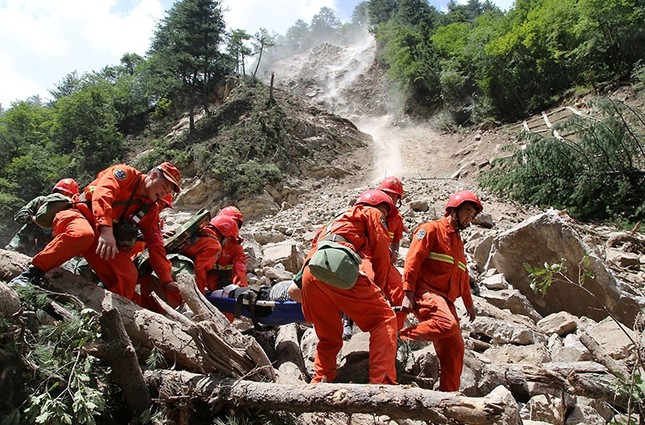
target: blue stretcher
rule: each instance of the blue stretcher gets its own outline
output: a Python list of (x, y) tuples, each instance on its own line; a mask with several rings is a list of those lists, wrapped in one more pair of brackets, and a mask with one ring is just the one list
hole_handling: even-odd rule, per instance
[(244, 297), (237, 298), (216, 296), (212, 293), (205, 295), (210, 302), (222, 312), (231, 313), (250, 318), (253, 322), (263, 326), (278, 326), (296, 322), (304, 322), (305, 320), (302, 310), (302, 305), (294, 301), (281, 301), (255, 300)]

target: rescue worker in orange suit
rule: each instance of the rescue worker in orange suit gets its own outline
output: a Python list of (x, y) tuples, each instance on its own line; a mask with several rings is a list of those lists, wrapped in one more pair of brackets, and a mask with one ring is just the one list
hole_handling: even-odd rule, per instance
[[(140, 273), (138, 281), (140, 290), (140, 294), (137, 300), (135, 294), (135, 302), (145, 308), (160, 313), (165, 312), (157, 304), (151, 296), (151, 292), (156, 292), (167, 303), (176, 307), (183, 302), (179, 293), (172, 288), (169, 292), (162, 289), (157, 279), (153, 277), (151, 273), (146, 273), (142, 275)], [(138, 235), (136, 244), (131, 253), (131, 257), (136, 263), (137, 256), (146, 249), (146, 243), (142, 235)], [(159, 210), (162, 211), (167, 208), (173, 208), (174, 198), (172, 194), (169, 194), (157, 200), (159, 206)], [(160, 218), (159, 227), (162, 232), (162, 237), (166, 238), (174, 235), (174, 231), (170, 232), (164, 232), (164, 220)]]
[[(159, 224), (159, 207), (156, 201), (171, 192), (179, 192), (181, 176), (179, 170), (172, 164), (165, 162), (145, 174), (125, 164), (114, 165), (102, 171), (92, 183), (85, 188), (74, 207), (57, 213), (53, 221), (54, 239), (35, 257), (27, 270), (10, 282), (14, 284), (34, 283), (42, 278), (44, 273), (79, 255), (83, 256), (107, 289), (129, 299), (134, 300), (138, 272), (131, 258), (137, 228), (144, 234), (150, 256), (150, 263), (163, 285), (173, 290), (178, 290), (177, 284), (171, 278), (171, 265), (166, 256)], [(131, 234), (134, 227), (134, 238), (130, 238)]]
[(181, 253), (193, 260), (195, 267), (195, 277), (197, 285), (202, 294), (205, 294), (207, 289), (207, 273), (215, 267), (216, 263), (223, 253), (226, 246), (235, 241), (239, 236), (239, 230), (236, 222), (232, 217), (224, 215), (217, 215), (181, 249)]
[[(6, 249), (23, 253), (32, 257), (44, 248), (52, 239), (51, 229), (43, 229), (34, 222), (34, 217), (39, 209), (47, 199), (47, 196), (38, 196), (30, 201), (15, 214), (14, 219), (16, 222), (23, 225), (6, 247)], [(59, 193), (70, 198), (79, 193), (79, 187), (76, 181), (71, 178), (64, 178), (57, 182), (52, 188), (51, 193)]]
[[(403, 219), (397, 206), (400, 202), (403, 196), (403, 186), (401, 180), (396, 177), (388, 177), (379, 184), (378, 189), (390, 196), (395, 207), (393, 212), (387, 218), (387, 227), (390, 240), (390, 269), (385, 285), (381, 288), (385, 297), (392, 306), (400, 306), (404, 297), (403, 288), (403, 282), (401, 274), (395, 265), (397, 259), (400, 242), (403, 236), (404, 228)], [(368, 275), (372, 279), (374, 272), (371, 265), (371, 256), (367, 255), (361, 267)], [(396, 313), (397, 319), (397, 329), (401, 330), (408, 314), (402, 311)]]
[(413, 311), (420, 323), (402, 330), (400, 334), (401, 340), (424, 341), (433, 341), (440, 364), (440, 376), (439, 391), (459, 391), (464, 354), (464, 345), (457, 313), (454, 303), (457, 298), (461, 297), (471, 321), (475, 320), (476, 314), (471, 295), (465, 253), (460, 231), (469, 226), (473, 218), (484, 209), (477, 196), (472, 191), (458, 191), (448, 199), (444, 218), (422, 224), (415, 230), (404, 266), (403, 287), (405, 294), (402, 305), (405, 311)]
[[(142, 234), (137, 234), (137, 240), (134, 247), (131, 252), (131, 256), (133, 260), (142, 252), (146, 249), (146, 243)], [(157, 201), (159, 208), (160, 212), (166, 208), (173, 208), (173, 198), (172, 194), (168, 194)], [(165, 222), (160, 218), (159, 227), (162, 231), (162, 235), (164, 238), (172, 235), (174, 232), (167, 236), (163, 230)]]
[[(325, 283), (312, 275), (308, 266), (304, 268), (302, 295), (305, 320), (314, 324), (314, 328), (319, 340), (316, 351), (312, 383), (332, 382), (336, 379), (337, 369), (336, 358), (343, 344), (342, 334), (343, 330), (341, 311), (351, 318), (362, 331), (370, 333), (370, 355), (369, 378), (371, 384), (396, 384), (395, 360), (397, 347), (396, 316), (382, 295), (380, 288), (385, 285), (390, 266), (389, 251), (389, 237), (386, 225), (386, 217), (395, 210), (390, 197), (383, 192), (376, 190), (370, 190), (360, 195), (356, 203), (340, 216), (334, 219), (326, 233), (320, 240), (332, 240), (351, 248), (362, 257), (368, 252), (371, 253), (375, 281), (370, 280), (365, 273), (359, 273), (356, 284), (350, 289), (341, 289)], [(308, 254), (309, 259), (316, 252), (315, 247)]]
[[(246, 255), (242, 245), (243, 239), (238, 236), (227, 241), (226, 245), (222, 246), (222, 251), (215, 265), (208, 274), (208, 283), (207, 287), (209, 291), (221, 289), (230, 284), (234, 284), (241, 287), (248, 287), (247, 271), (246, 266)], [(233, 206), (229, 206), (224, 208), (217, 213), (216, 217), (221, 216), (230, 217), (236, 222), (238, 229), (242, 228), (244, 221), (243, 215), (239, 209)]]
[[(197, 287), (203, 295), (206, 291), (206, 279), (207, 273), (214, 265), (224, 246), (231, 240), (237, 237), (238, 233), (237, 225), (231, 217), (218, 216), (213, 219), (197, 233), (187, 240), (181, 248), (179, 253), (193, 261), (193, 270)], [(141, 306), (157, 312), (163, 312), (151, 296), (152, 291), (156, 292), (169, 306), (175, 308), (183, 304), (183, 300), (179, 292), (165, 291), (159, 286), (151, 274), (146, 274), (140, 278), (141, 290)]]

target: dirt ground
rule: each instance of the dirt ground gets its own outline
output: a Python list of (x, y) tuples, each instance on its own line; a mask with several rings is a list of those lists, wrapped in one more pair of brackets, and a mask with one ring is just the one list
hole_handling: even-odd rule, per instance
[(489, 166), (489, 160), (499, 154), (500, 147), (517, 140), (517, 132), (499, 128), (494, 131), (481, 132), (472, 130), (452, 133), (444, 133), (434, 129), (430, 122), (411, 122), (403, 117), (398, 95), (393, 92), (383, 68), (378, 66), (376, 59), (376, 42), (367, 34), (365, 38), (352, 46), (334, 46), (324, 43), (305, 53), (284, 59), (271, 65), (265, 76), (276, 75), (276, 85), (353, 122), (362, 131), (370, 135), (373, 141), (367, 149), (358, 149), (344, 162), (352, 167), (353, 173), (338, 184), (344, 188), (371, 185), (390, 175), (413, 179), (423, 179), (443, 181), (461, 181), (466, 185), (473, 185), (479, 172)]

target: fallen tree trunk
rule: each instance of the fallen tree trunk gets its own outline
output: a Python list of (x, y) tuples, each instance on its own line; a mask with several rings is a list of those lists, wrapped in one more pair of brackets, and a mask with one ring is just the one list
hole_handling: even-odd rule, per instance
[(144, 380), (135, 351), (127, 335), (118, 310), (112, 309), (104, 312), (100, 317), (100, 321), (105, 347), (106, 359), (110, 365), (114, 376), (122, 389), (126, 402), (130, 408), (137, 416), (147, 410), (152, 404), (151, 396)]
[(482, 398), (467, 397), (454, 393), (447, 393), (393, 385), (337, 384), (306, 384), (292, 385), (225, 379), (179, 371), (158, 370), (145, 373), (146, 382), (162, 394), (179, 394), (181, 389), (186, 396), (181, 402), (198, 399), (212, 405), (216, 404), (272, 411), (283, 411), (295, 413), (326, 412), (362, 413), (388, 416), (393, 419), (410, 419), (441, 423), (480, 425), (502, 424), (509, 425), (521, 423), (517, 404), (508, 390), (501, 386)]
[(31, 261), (31, 257), (18, 252), (0, 249), (0, 279), (8, 283), (12, 279), (25, 270)]
[(608, 371), (606, 367), (596, 362), (582, 361), (583, 362), (560, 363), (545, 363), (540, 367), (531, 365), (511, 364), (497, 364), (484, 366), (484, 370), (479, 387), (480, 391), (487, 392), (501, 384), (510, 390), (517, 399), (527, 399), (538, 394), (549, 394), (559, 396), (563, 393), (591, 398), (604, 400), (611, 404), (625, 408), (629, 402), (627, 398), (616, 393), (617, 378)]
[(205, 348), (204, 355), (214, 358), (224, 357), (240, 363), (240, 376), (244, 375), (243, 370), (247, 373), (251, 370), (272, 381), (276, 379), (275, 371), (268, 357), (257, 341), (253, 337), (243, 335), (236, 330), (222, 312), (212, 305), (199, 290), (192, 275), (186, 272), (177, 274), (177, 281), (184, 301), (193, 312), (193, 319), (197, 322), (186, 331), (197, 340), (203, 339), (201, 346)]
[[(233, 378), (259, 375), (258, 380), (275, 377), (273, 369), (267, 370), (268, 359), (258, 343), (252, 337), (243, 335), (229, 323), (226, 328), (215, 326), (210, 322), (205, 325), (195, 324), (192, 328), (188, 328), (183, 324), (151, 311), (144, 309), (128, 300), (103, 289), (79, 276), (59, 268), (48, 273), (46, 289), (70, 294), (81, 300), (86, 306), (98, 312), (119, 309), (124, 326), (135, 347), (155, 348), (162, 351), (167, 360), (191, 371), (202, 373), (220, 373)], [(214, 347), (210, 345), (216, 339), (219, 344)], [(218, 350), (223, 346), (227, 346), (227, 350)], [(236, 344), (232, 348), (228, 343)]]

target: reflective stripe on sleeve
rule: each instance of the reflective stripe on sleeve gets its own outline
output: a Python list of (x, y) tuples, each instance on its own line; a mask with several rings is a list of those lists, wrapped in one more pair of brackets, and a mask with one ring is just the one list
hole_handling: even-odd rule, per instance
[[(443, 262), (451, 264), (454, 264), (454, 257), (453, 257), (449, 255), (435, 252), (431, 252), (428, 256), (429, 259)], [(466, 271), (467, 267), (465, 263), (459, 261), (458, 264), (459, 269)]]

